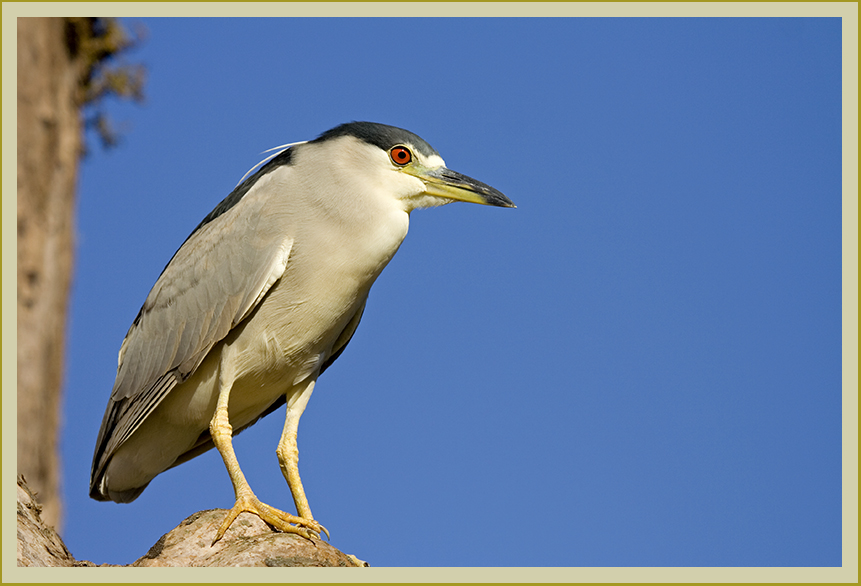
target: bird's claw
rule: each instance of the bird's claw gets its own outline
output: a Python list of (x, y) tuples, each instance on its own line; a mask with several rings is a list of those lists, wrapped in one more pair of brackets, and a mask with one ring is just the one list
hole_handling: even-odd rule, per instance
[(252, 496), (238, 499), (221, 524), (212, 543), (212, 546), (221, 539), (233, 522), (243, 511), (256, 515), (268, 525), (276, 530), (286, 533), (293, 533), (310, 540), (318, 539), (321, 532), (326, 534), (329, 540), (329, 532), (320, 524), (312, 519), (308, 519), (289, 514), (269, 506)]
[(327, 541), (330, 541), (330, 534), (326, 528), (315, 521), (311, 520), (310, 523), (317, 528), (308, 530), (316, 539), (321, 539), (320, 533), (325, 534)]

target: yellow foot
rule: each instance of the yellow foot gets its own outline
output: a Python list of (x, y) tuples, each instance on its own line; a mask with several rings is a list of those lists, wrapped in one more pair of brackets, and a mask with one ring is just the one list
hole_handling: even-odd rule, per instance
[(308, 539), (319, 538), (319, 533), (325, 533), (329, 539), (329, 532), (321, 525), (312, 519), (308, 519), (291, 515), (263, 503), (253, 496), (239, 499), (228, 513), (225, 519), (218, 530), (215, 538), (212, 542), (212, 546), (221, 539), (234, 520), (243, 512), (248, 512), (256, 515), (267, 524), (281, 532), (297, 534)]

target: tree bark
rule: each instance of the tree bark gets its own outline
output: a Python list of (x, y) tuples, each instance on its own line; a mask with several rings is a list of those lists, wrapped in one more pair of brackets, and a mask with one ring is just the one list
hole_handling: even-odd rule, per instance
[[(194, 513), (157, 541), (145, 555), (126, 567), (367, 567), (367, 563), (338, 550), (325, 541), (304, 539), (298, 535), (273, 532), (257, 517), (244, 512), (237, 518), (219, 542), (213, 545), (212, 540), (227, 511), (221, 508)], [(17, 549), (17, 566), (22, 567), (88, 567), (97, 566), (93, 562), (76, 560), (63, 543), (56, 531), (44, 524), (40, 516), (41, 508), (23, 478), (18, 476)], [(113, 567), (115, 564), (102, 564), (98, 567)]]
[[(61, 407), (67, 306), (73, 263), (75, 194), (78, 164), (84, 150), (84, 128), (94, 127), (105, 146), (113, 146), (118, 140), (101, 105), (106, 96), (142, 101), (144, 73), (142, 66), (112, 65), (114, 58), (138, 43), (114, 18), (17, 18), (17, 364), (17, 472), (25, 474), (42, 501), (44, 521), (59, 528), (61, 524), (60, 475), (58, 444)], [(90, 106), (89, 120), (84, 120), (83, 107)]]
[(56, 531), (44, 523), (41, 518), (41, 508), (32, 492), (27, 485), (23, 477), (19, 475), (17, 490), (17, 566), (22, 567), (70, 567), (75, 564), (75, 560), (63, 543)]
[(17, 418), (18, 430), (17, 447), (18, 473), (24, 473), (41, 499), (44, 521), (58, 528), (61, 523), (60, 480), (58, 448), (67, 302), (71, 282), (75, 195), (78, 162), (81, 152), (82, 129), (77, 100), (80, 74), (66, 41), (66, 20), (58, 18), (19, 18), (17, 22), (18, 47), (17, 64), (17, 325)]

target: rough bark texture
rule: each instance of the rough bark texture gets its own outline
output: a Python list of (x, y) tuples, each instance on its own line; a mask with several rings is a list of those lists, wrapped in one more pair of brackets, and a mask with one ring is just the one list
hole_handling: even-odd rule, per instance
[(44, 523), (40, 514), (41, 508), (22, 476), (19, 475), (17, 489), (17, 565), (25, 567), (70, 567), (75, 565), (75, 560), (63, 543), (56, 531)]
[(254, 515), (243, 513), (237, 518), (220, 541), (212, 546), (212, 539), (228, 511), (220, 508), (198, 512), (189, 517), (160, 539), (147, 554), (132, 564), (136, 567), (216, 566), (269, 567), (353, 567), (365, 564), (341, 552), (322, 540), (309, 540), (293, 534), (275, 533), (262, 521)]
[[(241, 514), (218, 543), (210, 544), (227, 511), (220, 508), (194, 513), (155, 543), (148, 552), (128, 567), (226, 567), (230, 566), (253, 567), (361, 567), (369, 565), (353, 556), (345, 554), (321, 540), (308, 540), (296, 535), (274, 532), (257, 517), (246, 513)], [(44, 524), (40, 515), (40, 507), (23, 477), (18, 476), (17, 546), (17, 563), (19, 567), (96, 567), (93, 562), (75, 560), (54, 529)], [(110, 563), (98, 567), (117, 567)]]
[(49, 525), (59, 526), (61, 517), (59, 490), (58, 436), (67, 303), (72, 267), (74, 197), (82, 130), (76, 98), (79, 81), (76, 65), (66, 43), (65, 20), (57, 18), (19, 18), (17, 22), (18, 47), (17, 66), (17, 277), (18, 315), (17, 376), (18, 472), (25, 474), (42, 501), (44, 519)]

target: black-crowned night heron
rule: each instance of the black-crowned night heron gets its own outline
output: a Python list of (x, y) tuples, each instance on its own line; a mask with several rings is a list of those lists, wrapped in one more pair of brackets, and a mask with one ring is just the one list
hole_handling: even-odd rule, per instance
[[(252, 512), (276, 529), (308, 537), (326, 530), (314, 520), (298, 474), (297, 426), (319, 375), (341, 354), (358, 326), (372, 284), (396, 252), (407, 232), (410, 211), (460, 201), (514, 208), (513, 203), (496, 189), (446, 168), (443, 159), (426, 141), (406, 130), (369, 122), (353, 122), (333, 128), (314, 140), (287, 146), (241, 183), (198, 225), (163, 270), (130, 328), (119, 351), (117, 375), (97, 439), (91, 473), (90, 497), (127, 503), (137, 498), (155, 476), (216, 446), (223, 458), (235, 491), (236, 501), (215, 536), (217, 542), (240, 512)], [(286, 420), (276, 454), (294, 499), (298, 518), (259, 502), (239, 468), (231, 437), (287, 402)]]

